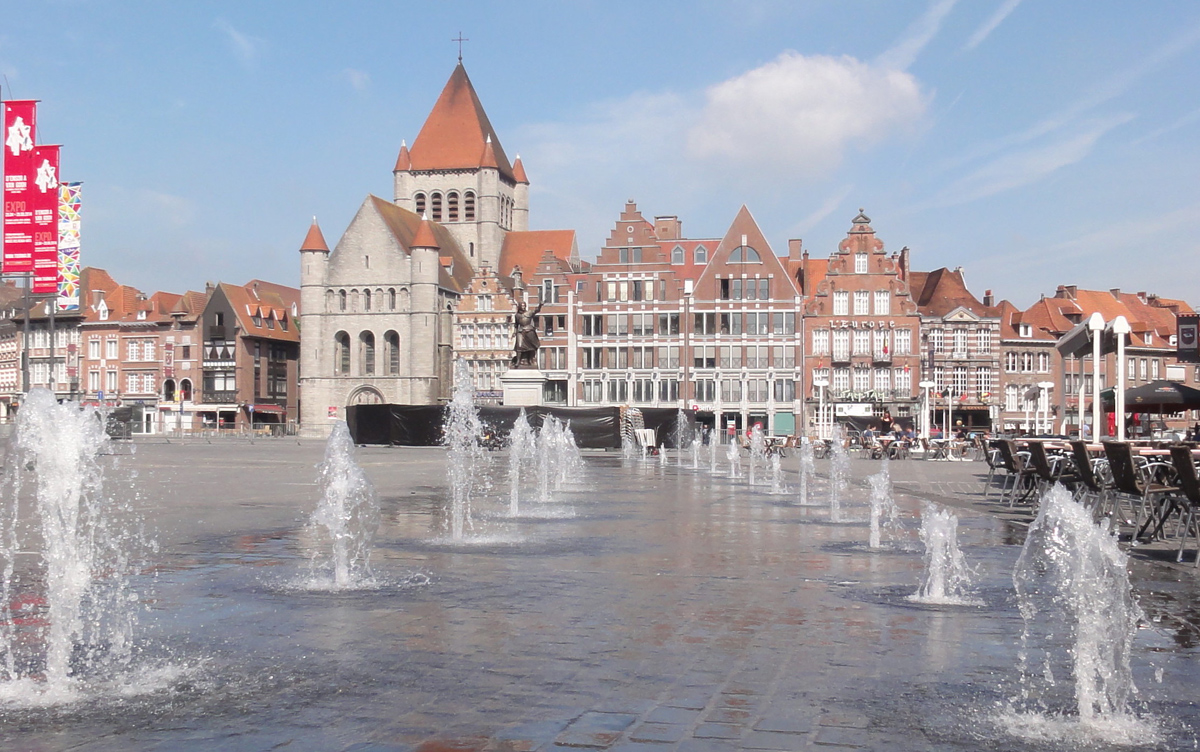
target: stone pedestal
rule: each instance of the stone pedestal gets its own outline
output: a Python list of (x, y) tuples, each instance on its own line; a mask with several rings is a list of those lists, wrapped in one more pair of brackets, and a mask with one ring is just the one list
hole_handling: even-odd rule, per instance
[(543, 392), (543, 387), (547, 379), (538, 369), (510, 369), (500, 376), (503, 393), (503, 405), (508, 406), (542, 406)]

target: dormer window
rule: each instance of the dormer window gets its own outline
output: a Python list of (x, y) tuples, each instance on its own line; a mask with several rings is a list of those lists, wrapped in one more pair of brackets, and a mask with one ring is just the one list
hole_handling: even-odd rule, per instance
[(682, 265), (685, 261), (685, 252), (683, 248), (676, 246), (671, 253), (671, 263), (674, 265)]
[(1023, 323), (1019, 325), (1019, 336), (1023, 338), (1030, 338), (1033, 336), (1032, 325)]
[(136, 319), (139, 320), (146, 320), (147, 312), (143, 310), (137, 312)]
[(703, 246), (699, 246), (693, 251), (694, 263), (698, 265), (707, 263), (707, 251)]
[(252, 322), (255, 327), (261, 327), (263, 323), (261, 316), (256, 314), (251, 317), (252, 318)]
[(102, 300), (98, 303), (97, 310), (99, 318), (101, 321), (108, 320), (109, 314), (109, 310), (105, 302)]
[(1153, 332), (1147, 332), (1145, 338), (1147, 346), (1153, 346)]

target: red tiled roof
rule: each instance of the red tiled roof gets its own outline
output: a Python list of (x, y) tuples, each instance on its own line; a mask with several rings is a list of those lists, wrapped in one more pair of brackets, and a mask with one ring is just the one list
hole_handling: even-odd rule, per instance
[(515, 180), (519, 183), (528, 184), (529, 182), (524, 169), (522, 161), (518, 154), (513, 164), (513, 172)]
[[(473, 274), (471, 265), (448, 230), (438, 222), (429, 221), (428, 225), (441, 257), (447, 257), (453, 260), (449, 270), (443, 265), (440, 282), (445, 288), (460, 292), (467, 289)], [(391, 202), (375, 196), (369, 196), (366, 203), (373, 207), (388, 229), (406, 251), (412, 248), (422, 221), (420, 216)]]
[(503, 277), (510, 277), (514, 267), (519, 266), (525, 275), (533, 274), (544, 252), (548, 251), (574, 269), (578, 267), (578, 251), (575, 230), (539, 230), (537, 231), (514, 231), (506, 234), (500, 254), (498, 274)]
[(329, 252), (329, 248), (319, 227), (315, 216), (306, 236), (300, 247), (300, 251), (322, 251)]
[(413, 237), (409, 247), (428, 248), (438, 248), (440, 247), (435, 237), (430, 223), (427, 218), (422, 217), (417, 230)]
[(430, 170), (470, 169), (481, 167), (487, 138), (491, 138), (493, 155), (500, 174), (511, 181), (516, 182), (511, 165), (467, 75), (464, 67), (459, 62), (420, 131), (409, 153), (410, 169), (415, 171)]
[[(253, 280), (243, 286), (221, 283), (220, 286), (234, 311), (243, 335), (298, 343), (300, 337), (298, 320), (291, 315), (292, 305), (299, 306), (300, 294), (299, 289)], [(259, 316), (259, 323), (255, 323), (254, 316)], [(269, 321), (274, 321), (274, 326), (269, 325)]]
[(961, 307), (979, 316), (991, 315), (990, 311), (967, 288), (961, 271), (943, 268), (930, 272), (910, 272), (910, 289), (921, 315), (942, 317)]

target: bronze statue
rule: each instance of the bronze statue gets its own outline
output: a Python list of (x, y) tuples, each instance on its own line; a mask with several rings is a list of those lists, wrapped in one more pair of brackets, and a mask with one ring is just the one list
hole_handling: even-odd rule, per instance
[(537, 369), (536, 355), (540, 345), (534, 320), (542, 308), (544, 303), (539, 303), (532, 313), (528, 312), (526, 302), (519, 302), (514, 317), (515, 336), (514, 353), (511, 362), (513, 368)]

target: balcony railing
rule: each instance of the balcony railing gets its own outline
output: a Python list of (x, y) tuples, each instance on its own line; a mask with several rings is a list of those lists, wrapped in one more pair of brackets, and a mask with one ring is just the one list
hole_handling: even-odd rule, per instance
[(203, 392), (201, 402), (205, 404), (224, 404), (235, 403), (237, 399), (237, 394), (235, 390), (229, 390), (225, 391), (221, 391)]

